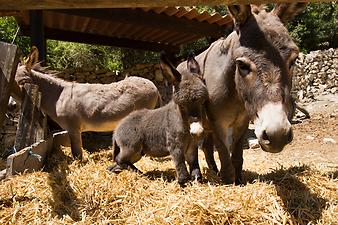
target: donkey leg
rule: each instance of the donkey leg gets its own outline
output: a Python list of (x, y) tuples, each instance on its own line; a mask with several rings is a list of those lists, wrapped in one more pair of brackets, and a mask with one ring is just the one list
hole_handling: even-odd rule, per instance
[(221, 168), (219, 174), (221, 178), (222, 181), (226, 184), (230, 184), (235, 182), (235, 170), (231, 160), (230, 154), (225, 145), (222, 141), (221, 141), (215, 136), (213, 137), (219, 156), (219, 157), (221, 164)]
[(204, 152), (208, 167), (215, 172), (218, 173), (218, 169), (214, 158), (214, 149), (213, 138), (211, 133), (207, 133), (204, 138), (202, 147), (203, 151)]
[(199, 165), (198, 158), (198, 147), (196, 143), (190, 143), (190, 144), (186, 152), (185, 153), (185, 158), (189, 165), (190, 172), (190, 176), (192, 180), (196, 180), (200, 181), (202, 180), (202, 176)]
[(177, 176), (178, 180), (178, 182), (181, 186), (185, 184), (189, 179), (189, 175), (185, 164), (185, 160), (184, 153), (182, 149), (183, 148), (175, 148), (170, 151), (170, 153), (172, 158), (174, 162)]
[(77, 159), (82, 160), (83, 156), (82, 147), (82, 141), (81, 132), (73, 131), (68, 131), (71, 143), (71, 149), (73, 157)]
[(143, 173), (139, 170), (132, 164), (140, 160), (142, 156), (141, 151), (142, 150), (134, 150), (137, 149), (141, 149), (139, 148), (125, 147), (121, 147), (117, 145), (116, 141), (114, 139), (114, 159), (116, 163), (116, 165), (107, 168), (113, 172), (118, 173), (125, 169), (135, 171), (133, 172)]
[(234, 147), (231, 159), (235, 169), (235, 184), (238, 185), (243, 183), (242, 176), (243, 158), (243, 146), (245, 139), (245, 132), (240, 139), (237, 142)]

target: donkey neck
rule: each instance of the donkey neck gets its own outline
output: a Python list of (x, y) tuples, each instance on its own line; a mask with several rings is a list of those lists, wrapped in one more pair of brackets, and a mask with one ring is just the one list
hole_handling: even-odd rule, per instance
[(41, 107), (47, 114), (51, 114), (50, 116), (54, 114), (55, 112), (55, 104), (65, 86), (66, 86), (67, 82), (57, 78), (50, 76), (52, 75), (42, 73), (31, 69), (31, 73), (32, 83), (38, 86), (41, 93)]

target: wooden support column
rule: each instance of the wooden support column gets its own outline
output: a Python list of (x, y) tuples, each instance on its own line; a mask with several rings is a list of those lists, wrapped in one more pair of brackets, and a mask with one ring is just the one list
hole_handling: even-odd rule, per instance
[(4, 122), (6, 111), (7, 113), (8, 102), (10, 94), (10, 92), (14, 83), (14, 79), (16, 72), (17, 67), (19, 60), (19, 56), (17, 46), (10, 44), (2, 42), (0, 42), (0, 130), (3, 125), (3, 120)]
[(15, 144), (15, 149), (18, 151), (40, 140), (45, 138), (46, 124), (46, 120), (40, 110), (41, 94), (38, 89), (38, 85), (29, 84), (25, 84), (24, 88), (26, 93), (24, 99), (22, 106), (22, 110), (17, 130)]
[(39, 61), (41, 61), (43, 66), (46, 66), (46, 42), (44, 30), (43, 15), (43, 14), (42, 10), (32, 10), (34, 11), (29, 11), (30, 21), (30, 26), (31, 42), (31, 46), (33, 46), (33, 45), (37, 47), (39, 51)]

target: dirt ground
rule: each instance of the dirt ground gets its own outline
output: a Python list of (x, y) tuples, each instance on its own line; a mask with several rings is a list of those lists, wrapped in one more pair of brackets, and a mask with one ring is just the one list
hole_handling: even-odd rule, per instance
[(303, 114), (299, 112), (296, 115), (300, 117), (294, 118), (295, 124), (293, 125), (294, 139), (281, 153), (275, 154), (263, 152), (260, 148), (253, 150), (248, 150), (244, 151), (244, 157), (245, 159), (244, 168), (248, 170), (256, 169), (261, 167), (261, 172), (267, 172), (270, 168), (274, 168), (279, 165), (284, 167), (295, 166), (305, 164), (313, 166), (318, 169), (328, 171), (334, 171), (338, 174), (338, 95), (333, 95), (329, 96), (323, 96), (318, 98), (318, 101), (302, 105), (310, 112), (311, 119), (303, 119)]

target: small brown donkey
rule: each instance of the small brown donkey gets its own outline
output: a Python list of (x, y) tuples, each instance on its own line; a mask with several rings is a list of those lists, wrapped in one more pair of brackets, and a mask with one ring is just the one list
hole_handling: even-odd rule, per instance
[[(294, 108), (290, 93), (292, 77), (292, 70), (299, 51), (289, 34), (283, 23), (290, 19), (304, 7), (304, 3), (292, 3), (290, 4), (278, 4), (270, 13), (261, 7), (246, 5), (234, 5), (228, 6), (228, 10), (234, 21), (234, 30), (228, 37), (217, 40), (206, 50), (196, 57), (202, 69), (202, 74), (208, 90), (209, 98), (206, 104), (206, 111), (210, 127), (213, 132), (205, 138), (204, 147), (209, 168), (218, 171), (213, 155), (213, 143), (218, 151), (221, 164), (220, 175), (224, 182), (228, 183), (235, 182), (240, 184), (243, 160), (243, 141), (250, 120), (255, 121), (255, 133), (263, 150), (274, 153), (279, 152), (291, 141), (293, 136), (290, 121)], [(178, 66), (178, 71), (182, 72), (186, 71), (186, 61)]]
[(41, 71), (41, 67), (37, 64), (38, 54), (37, 48), (33, 47), (27, 62), (18, 68), (15, 79), (20, 86), (27, 82), (35, 84), (39, 86), (39, 90), (42, 94), (41, 105), (42, 110), (63, 128), (68, 132), (71, 142), (71, 148), (73, 156), (82, 160), (82, 144), (81, 133), (85, 131), (96, 131), (100, 132), (107, 131), (113, 131), (121, 120), (131, 112), (138, 109), (145, 108), (151, 109), (155, 107), (159, 97), (159, 93), (155, 85), (150, 81), (146, 79), (138, 77), (129, 77), (119, 82), (108, 84), (82, 84), (73, 82), (69, 82), (53, 77), (53, 74), (46, 74)]
[(190, 175), (192, 179), (201, 179), (201, 174), (198, 162), (196, 143), (203, 132), (202, 121), (204, 113), (203, 104), (208, 97), (207, 90), (200, 76), (200, 68), (194, 57), (190, 56), (187, 61), (187, 72), (180, 74), (162, 54), (161, 59), (161, 68), (166, 70), (170, 80), (174, 82), (174, 88), (173, 99), (166, 105), (160, 108), (152, 110), (145, 109), (133, 112), (124, 119), (115, 131), (113, 140), (115, 165), (109, 167), (110, 170), (117, 173), (124, 169), (132, 169), (138, 171), (133, 164), (139, 160), (144, 155), (156, 157), (163, 157), (170, 154), (174, 162), (179, 183), (183, 184), (189, 180), (189, 175), (184, 161), (188, 162), (190, 169)]

